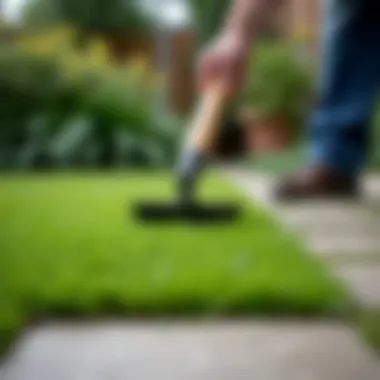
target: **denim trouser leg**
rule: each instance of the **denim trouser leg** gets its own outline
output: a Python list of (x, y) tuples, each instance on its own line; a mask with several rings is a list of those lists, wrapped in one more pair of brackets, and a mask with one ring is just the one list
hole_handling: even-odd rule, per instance
[(360, 170), (365, 160), (368, 149), (369, 127), (368, 125), (380, 78), (380, 0), (327, 0), (325, 4), (325, 22), (323, 30), (323, 59), (319, 95), (319, 103), (312, 115), (309, 125), (310, 153), (312, 163), (326, 165), (337, 170), (343, 174), (354, 174)]

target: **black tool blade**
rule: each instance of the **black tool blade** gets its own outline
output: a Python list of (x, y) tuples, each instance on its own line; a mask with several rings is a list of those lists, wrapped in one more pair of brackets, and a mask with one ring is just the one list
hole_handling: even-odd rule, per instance
[(147, 222), (163, 222), (190, 221), (202, 223), (230, 222), (236, 220), (240, 214), (240, 209), (238, 206), (230, 204), (203, 204), (199, 203), (193, 204), (163, 203), (141, 203), (136, 206), (134, 212), (138, 219)]

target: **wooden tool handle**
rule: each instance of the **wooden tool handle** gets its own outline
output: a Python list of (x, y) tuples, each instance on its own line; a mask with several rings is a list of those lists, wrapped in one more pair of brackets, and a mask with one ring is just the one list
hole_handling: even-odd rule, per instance
[(208, 152), (212, 147), (215, 139), (219, 130), (224, 105), (226, 98), (223, 84), (218, 84), (212, 86), (204, 93), (200, 102), (197, 107), (191, 123), (188, 137), (186, 141), (186, 146), (201, 152)]

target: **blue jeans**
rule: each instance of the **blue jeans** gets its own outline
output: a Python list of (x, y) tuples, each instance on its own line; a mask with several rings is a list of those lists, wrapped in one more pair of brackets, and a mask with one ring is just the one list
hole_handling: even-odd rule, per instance
[(319, 86), (319, 96), (318, 103), (310, 119), (309, 125), (310, 157), (312, 163), (324, 165), (332, 168), (343, 174), (355, 174), (363, 167), (369, 148), (369, 141), (370, 135), (369, 124), (378, 86), (380, 81), (380, 0), (325, 0), (323, 36), (323, 58), (322, 69)]

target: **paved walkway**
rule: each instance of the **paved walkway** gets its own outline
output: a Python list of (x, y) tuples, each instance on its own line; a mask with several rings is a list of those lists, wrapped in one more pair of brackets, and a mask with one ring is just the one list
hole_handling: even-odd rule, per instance
[(250, 197), (261, 204), (277, 217), (284, 226), (295, 233), (300, 235), (311, 251), (330, 264), (335, 273), (346, 282), (353, 294), (364, 307), (375, 308), (380, 307), (380, 176), (368, 176), (363, 179), (363, 198), (359, 201), (329, 201), (297, 202), (284, 204), (276, 202), (272, 196), (272, 190), (275, 184), (274, 177), (235, 169), (227, 171), (229, 178)]
[(380, 380), (380, 363), (376, 357), (352, 330), (339, 324), (327, 324), (247, 322), (226, 323), (208, 322), (204, 323), (174, 323), (149, 325), (117, 323), (106, 325), (79, 326), (63, 325), (46, 326), (25, 336), (19, 344), (17, 352), (0, 372), (0, 380), (360, 380)]
[[(13, 352), (0, 368), (0, 380), (248, 380), (380, 380), (380, 360), (362, 340), (359, 334), (349, 327), (339, 323), (275, 322), (210, 322), (199, 323), (158, 323), (152, 324), (112, 323), (96, 325), (68, 325), (56, 324), (36, 329), (21, 337)], [(284, 205), (277, 204), (271, 199), (270, 190), (273, 183), (273, 178), (234, 170), (228, 174), (234, 183), (245, 191), (255, 202), (259, 202), (276, 214), (283, 226), (301, 235), (311, 251), (327, 262), (335, 273), (342, 278), (363, 306), (369, 308), (380, 306), (380, 220), (374, 211), (375, 204), (380, 203), (380, 178), (370, 177), (365, 179), (366, 199), (362, 203), (324, 202)]]

